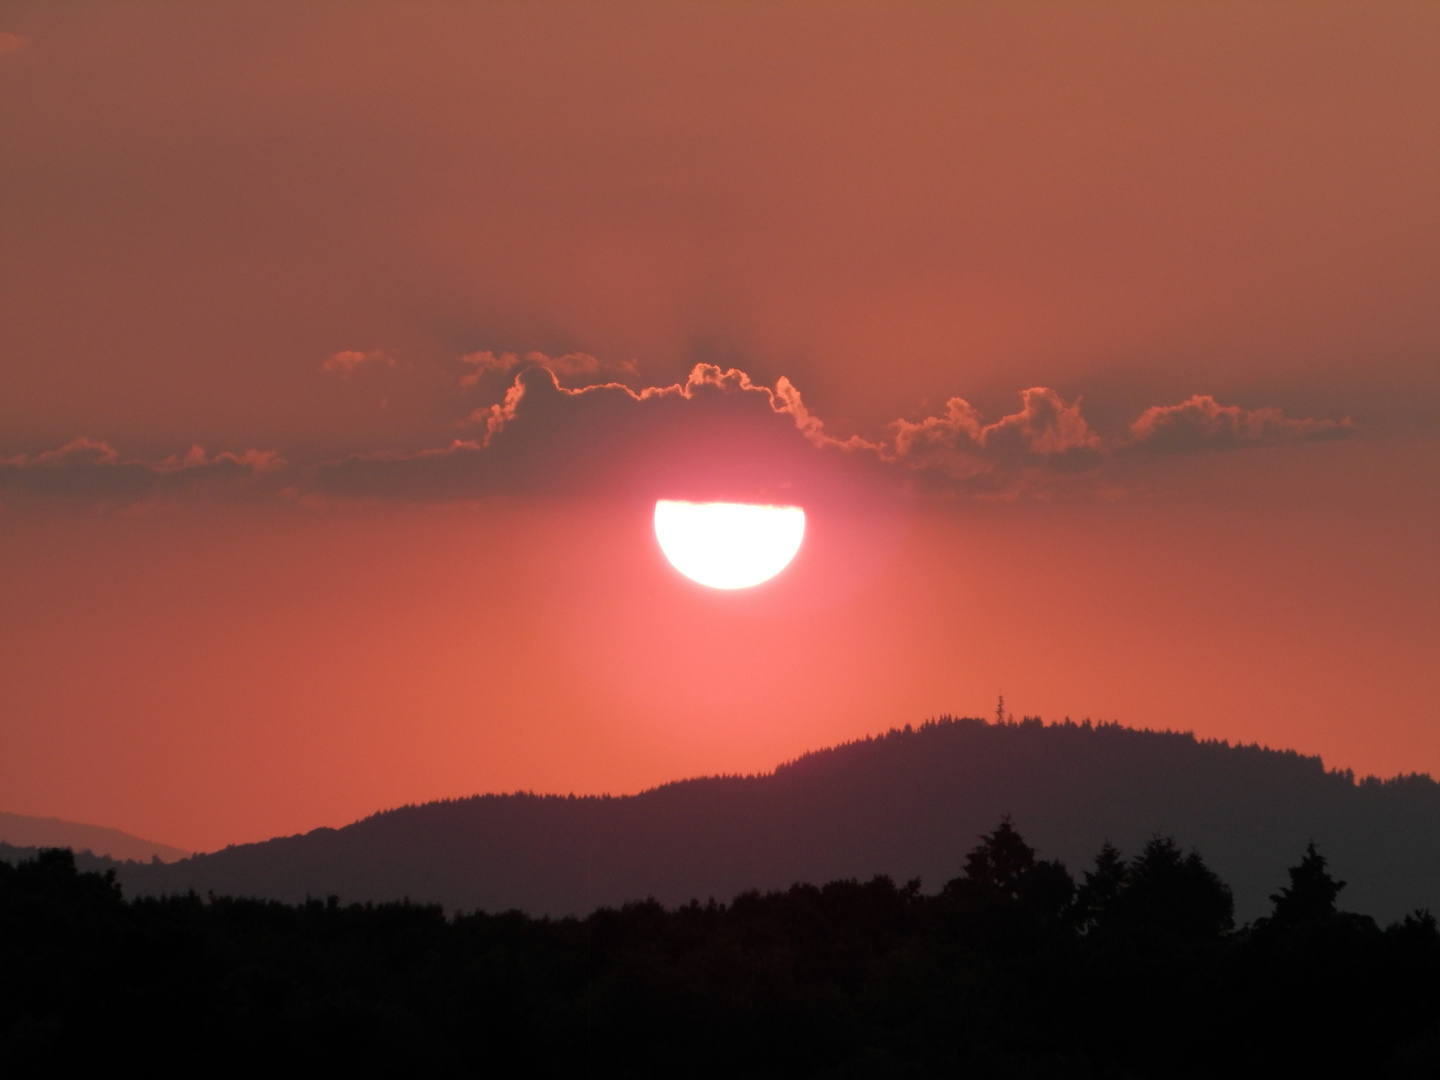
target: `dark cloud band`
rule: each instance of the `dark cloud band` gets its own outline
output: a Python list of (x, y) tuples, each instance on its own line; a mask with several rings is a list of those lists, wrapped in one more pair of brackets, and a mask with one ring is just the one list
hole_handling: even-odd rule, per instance
[(0, 487), (42, 494), (136, 498), (163, 491), (262, 483), (302, 496), (431, 501), (506, 495), (658, 497), (785, 501), (815, 498), (859, 486), (956, 494), (1003, 495), (1101, 478), (1116, 459), (1342, 438), (1353, 433), (1351, 421), (1286, 417), (1277, 407), (1248, 410), (1198, 395), (1178, 405), (1149, 407), (1121, 434), (1107, 438), (1090, 427), (1080, 405), (1043, 386), (1024, 390), (1019, 411), (988, 422), (963, 398), (951, 398), (942, 415), (889, 424), (880, 440), (833, 438), (805, 405), (797, 388), (782, 376), (773, 388), (756, 383), (743, 371), (698, 364), (683, 384), (635, 389), (614, 381), (566, 389), (556, 375), (584, 373), (599, 366), (580, 354), (556, 359), (487, 354), (466, 361), (475, 371), (518, 368), (501, 401), (472, 412), (465, 425), (472, 434), (420, 452), (366, 454), (288, 471), (277, 454), (252, 450), (208, 456), (201, 450), (155, 462), (124, 460), (107, 444), (80, 439), (51, 452), (0, 459)]
[(253, 486), (258, 479), (279, 476), (286, 468), (285, 462), (274, 452), (251, 450), (241, 453), (223, 452), (209, 457), (198, 445), (185, 454), (154, 461), (124, 459), (106, 443), (79, 438), (59, 448), (32, 455), (19, 455), (0, 459), (0, 488), (37, 495), (103, 498), (136, 499), (157, 494), (207, 488), (229, 489), (241, 484)]

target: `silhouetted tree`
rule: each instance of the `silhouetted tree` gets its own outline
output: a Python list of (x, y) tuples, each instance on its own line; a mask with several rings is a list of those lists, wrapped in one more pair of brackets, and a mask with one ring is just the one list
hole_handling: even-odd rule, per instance
[(1107, 839), (1096, 857), (1094, 871), (1085, 871), (1084, 882), (1077, 891), (1074, 914), (1076, 923), (1083, 932), (1113, 920), (1129, 875), (1128, 868), (1121, 853)]
[(1005, 896), (1012, 898), (1017, 897), (1020, 880), (1036, 866), (1035, 852), (1014, 828), (1008, 813), (992, 833), (982, 835), (981, 843), (968, 854), (965, 861), (965, 875), (967, 879), (988, 887)]
[(1290, 886), (1281, 888), (1280, 892), (1269, 896), (1275, 907), (1272, 921), (1280, 925), (1292, 925), (1329, 919), (1336, 914), (1336, 898), (1347, 882), (1335, 880), (1326, 870), (1326, 859), (1316, 851), (1315, 843), (1310, 841), (1300, 864), (1289, 869)]
[[(105, 1069), (161, 1015), (170, 1026), (153, 1071), (224, 1077), (309, 1071), (350, 1075), (472, 1075), (480, 1062), (498, 1075), (669, 1077), (995, 1076), (1102, 1077), (1440, 1076), (1440, 928), (1423, 912), (1381, 931), (1365, 916), (1341, 914), (1278, 931), (1229, 934), (1229, 892), (1195, 854), (1158, 835), (1130, 862), (1107, 842), (1074, 903), (1075, 924), (1036, 914), (1066, 906), (1074, 886), (1061, 864), (1039, 859), (1007, 818), (966, 858), (966, 873), (936, 898), (886, 877), (808, 884), (672, 909), (652, 900), (599, 909), (583, 919), (475, 912), (447, 919), (439, 907), (312, 900), (298, 905), (191, 895), (125, 901), (106, 876), (79, 871), (66, 851), (0, 866), (0, 1077)], [(1330, 911), (1339, 888), (1312, 847), (1278, 899), (1311, 897), (1301, 911)]]
[(1048, 920), (1059, 920), (1070, 910), (1075, 893), (1075, 883), (1065, 866), (1057, 860), (1037, 860), (1032, 868), (1022, 876), (1018, 885), (1018, 898), (1023, 904)]
[(1228, 886), (1204, 864), (1197, 852), (1183, 855), (1173, 838), (1154, 836), (1130, 864), (1116, 906), (1116, 912), (1125, 929), (1147, 935), (1195, 941), (1212, 938), (1233, 927), (1233, 896)]
[(1062, 863), (1052, 860), (1037, 860), (1035, 852), (1014, 827), (1009, 815), (1005, 815), (992, 833), (982, 835), (980, 844), (965, 857), (965, 877), (948, 883), (945, 892), (953, 898), (968, 895), (975, 900), (1020, 905), (1047, 920), (1057, 919), (1071, 906), (1075, 883)]

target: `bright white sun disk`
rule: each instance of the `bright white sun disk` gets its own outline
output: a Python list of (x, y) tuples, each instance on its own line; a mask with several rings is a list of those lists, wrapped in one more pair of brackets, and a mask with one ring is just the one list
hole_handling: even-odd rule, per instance
[(662, 550), (674, 568), (698, 583), (717, 589), (739, 589), (754, 586), (775, 576), (788, 565), (800, 547), (805, 527), (805, 514), (801, 507), (712, 502), (706, 503), (660, 500), (655, 505), (654, 528)]

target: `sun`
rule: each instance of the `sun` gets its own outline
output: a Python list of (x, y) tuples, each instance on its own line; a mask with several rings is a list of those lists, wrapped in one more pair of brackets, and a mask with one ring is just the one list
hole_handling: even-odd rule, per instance
[(741, 589), (755, 586), (775, 576), (789, 564), (800, 547), (805, 528), (805, 513), (801, 507), (716, 502), (698, 503), (660, 499), (655, 505), (654, 529), (662, 551), (673, 566), (685, 576), (705, 586), (718, 589)]

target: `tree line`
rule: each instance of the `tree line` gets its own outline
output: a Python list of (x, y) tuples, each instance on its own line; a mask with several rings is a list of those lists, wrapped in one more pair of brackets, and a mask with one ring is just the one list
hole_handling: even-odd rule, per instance
[(1237, 929), (1230, 890), (1196, 853), (1158, 835), (1129, 857), (1107, 843), (1077, 880), (1059, 861), (1040, 859), (1007, 817), (966, 855), (962, 874), (928, 895), (919, 881), (845, 880), (667, 908), (652, 900), (597, 910), (584, 918), (534, 918), (519, 912), (454, 914), (424, 903), (342, 904), (334, 897), (297, 904), (192, 894), (125, 900), (111, 873), (81, 872), (68, 849), (48, 850), (15, 865), (0, 862), (0, 1073), (44, 1075), (135, 1059), (151, 1068), (222, 1075), (306, 1069), (328, 1075), (695, 1077), (1415, 1077), (1440, 1075), (1440, 930), (1426, 911), (1385, 926), (1339, 907), (1343, 888), (1312, 843), (1272, 898), (1271, 914)]

